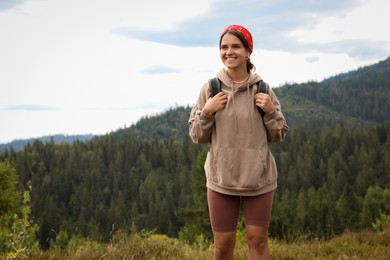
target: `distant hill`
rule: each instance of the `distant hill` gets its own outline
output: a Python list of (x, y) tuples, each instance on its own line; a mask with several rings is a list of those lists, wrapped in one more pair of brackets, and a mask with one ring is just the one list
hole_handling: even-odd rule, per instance
[(41, 141), (42, 142), (50, 142), (52, 141), (57, 144), (62, 142), (71, 143), (75, 142), (76, 141), (88, 141), (90, 140), (95, 136), (91, 134), (85, 135), (67, 135), (57, 134), (59, 135), (41, 136), (43, 137), (24, 139), (18, 139), (8, 143), (4, 144), (0, 144), (0, 151), (4, 151), (12, 149), (16, 152), (23, 150), (26, 146), (30, 144), (31, 145), (37, 140)]

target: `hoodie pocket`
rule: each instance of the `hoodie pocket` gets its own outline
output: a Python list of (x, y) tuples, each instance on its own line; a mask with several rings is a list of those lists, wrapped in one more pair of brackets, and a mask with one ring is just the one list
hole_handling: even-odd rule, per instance
[(226, 187), (247, 188), (256, 188), (264, 184), (266, 169), (266, 164), (263, 152), (257, 149), (246, 149), (224, 148), (217, 148), (215, 151), (214, 166), (217, 182), (221, 185)]

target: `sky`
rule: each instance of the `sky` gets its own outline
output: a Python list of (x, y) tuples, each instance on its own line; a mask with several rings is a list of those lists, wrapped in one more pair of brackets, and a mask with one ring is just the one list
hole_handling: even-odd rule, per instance
[(326, 78), (376, 63), (390, 56), (390, 33), (387, 27), (390, 23), (390, 0), (330, 0), (324, 1), (302, 0), (249, 0), (245, 1), (227, 0), (199, 0), (195, 1), (175, 0), (146, 0), (140, 1), (110, 0), (0, 0), (0, 143), (5, 143), (18, 139), (35, 138), (48, 135), (105, 134), (133, 125), (142, 117), (155, 115), (177, 106), (191, 106), (195, 103), (202, 85), (224, 67), (219, 57), (219, 36), (228, 25), (241, 24), (251, 32), (254, 40), (254, 51), (250, 57), (256, 68), (256, 72), (273, 87), (279, 87), (286, 83), (301, 83), (309, 81), (320, 81)]

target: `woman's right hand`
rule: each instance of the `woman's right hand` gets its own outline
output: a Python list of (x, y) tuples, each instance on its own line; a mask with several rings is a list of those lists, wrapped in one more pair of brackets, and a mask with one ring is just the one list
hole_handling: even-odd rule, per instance
[(215, 96), (211, 98), (211, 97), (207, 100), (203, 109), (203, 113), (208, 116), (212, 116), (217, 112), (225, 107), (228, 99), (226, 94), (222, 91), (221, 91), (215, 95)]

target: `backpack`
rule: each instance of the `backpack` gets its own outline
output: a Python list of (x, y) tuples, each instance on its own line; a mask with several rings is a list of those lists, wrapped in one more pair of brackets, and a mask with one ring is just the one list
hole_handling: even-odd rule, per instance
[[(210, 97), (212, 97), (221, 91), (221, 84), (220, 80), (216, 77), (209, 79), (210, 89)], [(264, 93), (268, 94), (269, 92), (269, 85), (262, 80), (259, 81), (254, 84), (255, 85), (256, 83), (257, 88), (256, 93)], [(264, 116), (265, 112), (259, 107), (257, 107), (261, 115)]]

